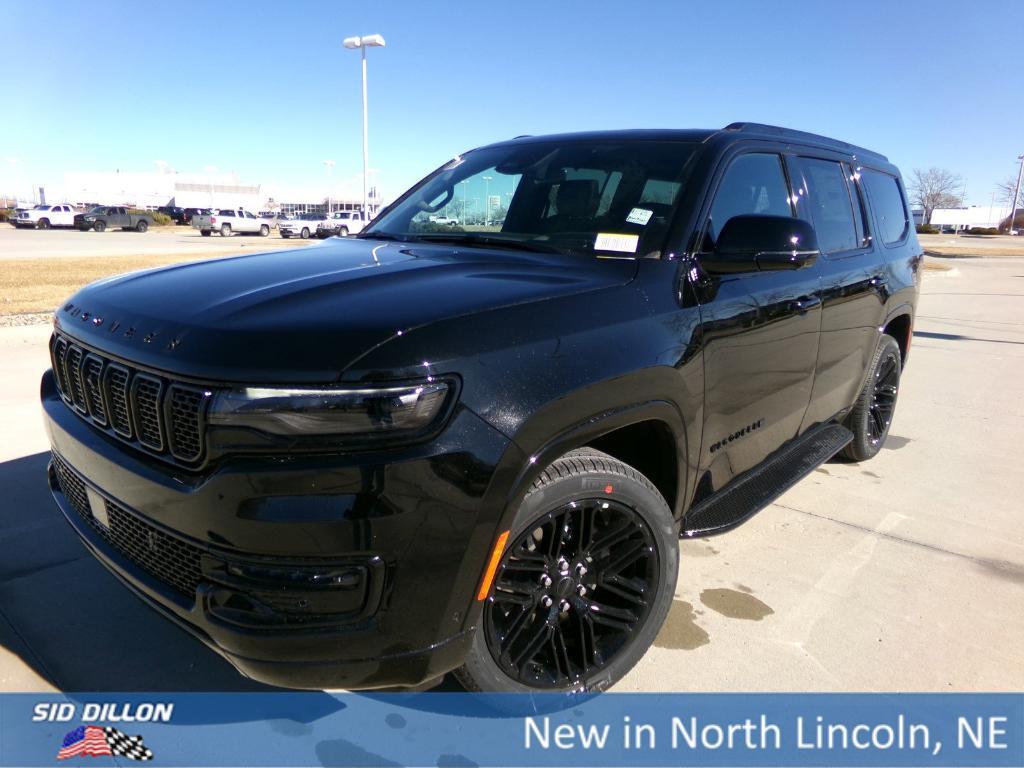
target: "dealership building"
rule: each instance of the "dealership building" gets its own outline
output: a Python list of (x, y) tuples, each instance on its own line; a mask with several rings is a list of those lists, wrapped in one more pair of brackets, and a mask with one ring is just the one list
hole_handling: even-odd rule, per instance
[(974, 206), (958, 208), (934, 208), (929, 224), (937, 227), (958, 230), (963, 230), (975, 228), (997, 228), (1010, 217), (1010, 206), (1006, 204), (1001, 206)]

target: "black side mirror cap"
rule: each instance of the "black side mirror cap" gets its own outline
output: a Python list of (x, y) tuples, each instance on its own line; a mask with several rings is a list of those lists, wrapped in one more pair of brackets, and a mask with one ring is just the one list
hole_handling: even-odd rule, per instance
[(730, 218), (721, 229), (714, 253), (701, 255), (700, 260), (706, 270), (713, 273), (731, 273), (753, 271), (793, 270), (812, 265), (820, 254), (815, 231), (812, 225), (807, 221), (790, 217), (759, 215), (741, 215)]

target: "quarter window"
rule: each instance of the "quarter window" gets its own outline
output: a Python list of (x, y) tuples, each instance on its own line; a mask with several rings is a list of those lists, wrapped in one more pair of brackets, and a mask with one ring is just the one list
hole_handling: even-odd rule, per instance
[(807, 201), (813, 220), (820, 250), (826, 254), (852, 250), (861, 246), (855, 224), (853, 206), (843, 165), (837, 162), (819, 159), (799, 158), (798, 163), (804, 179)]
[(909, 228), (909, 220), (898, 180), (889, 174), (870, 170), (861, 170), (861, 181), (867, 190), (875, 217), (879, 234), (884, 244), (893, 244), (903, 240)]
[(710, 220), (704, 245), (705, 250), (711, 249), (723, 226), (730, 218), (741, 215), (761, 215), (792, 216), (789, 190), (782, 167), (781, 158), (773, 154), (751, 153), (739, 156), (729, 166), (717, 190), (710, 214)]

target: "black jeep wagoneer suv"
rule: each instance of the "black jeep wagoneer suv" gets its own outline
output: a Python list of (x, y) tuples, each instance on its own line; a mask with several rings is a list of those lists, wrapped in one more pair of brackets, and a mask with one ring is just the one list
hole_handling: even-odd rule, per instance
[(48, 478), (58, 504), (89, 550), (141, 597), (222, 654), (246, 676), (279, 685), (308, 688), (422, 686), (452, 670), (473, 690), (602, 690), (621, 678), (645, 652), (665, 619), (676, 585), (680, 536), (708, 536), (740, 524), (833, 454), (864, 461), (878, 452), (888, 432), (910, 343), (922, 258), (898, 171), (881, 155), (819, 136), (757, 124), (733, 124), (722, 130), (652, 130), (518, 138), (469, 152), (448, 162), (390, 206), (357, 238), (334, 238), (319, 247), (185, 264), (103, 280), (80, 291), (55, 313), (52, 359), (41, 393), (53, 455)]

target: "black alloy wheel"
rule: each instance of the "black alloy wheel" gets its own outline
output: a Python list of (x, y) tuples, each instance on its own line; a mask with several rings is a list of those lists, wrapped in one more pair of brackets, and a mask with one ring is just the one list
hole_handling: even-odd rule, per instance
[(469, 654), (456, 675), (467, 689), (493, 691), (579, 691), (606, 690), (630, 670), (651, 645), (671, 606), (678, 570), (678, 531), (670, 509), (657, 489), (640, 472), (604, 453), (586, 448), (568, 453), (544, 470), (524, 499), (498, 565)]
[(651, 610), (650, 596), (656, 593), (661, 568), (651, 529), (636, 512), (618, 501), (593, 498), (570, 502), (540, 520), (512, 544), (499, 567), (492, 598), (485, 607), (484, 623), (489, 650), (507, 675), (525, 685), (536, 688), (562, 688), (592, 676), (609, 662), (629, 641)]
[(104, 232), (106, 228), (106, 223), (103, 221), (96, 221), (93, 227), (96, 232)]
[(885, 442), (894, 417), (902, 367), (902, 357), (897, 341), (884, 333), (880, 339), (864, 386), (845, 423), (853, 434), (853, 439), (839, 454), (842, 458), (854, 461), (865, 461), (878, 454)]

